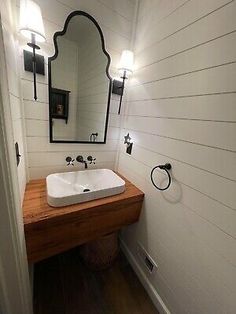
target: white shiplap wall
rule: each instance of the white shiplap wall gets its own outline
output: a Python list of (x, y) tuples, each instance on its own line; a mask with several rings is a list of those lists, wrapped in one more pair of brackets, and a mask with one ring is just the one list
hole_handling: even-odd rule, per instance
[(64, 90), (70, 91), (69, 98), (69, 112), (67, 124), (64, 119), (53, 119), (53, 138), (56, 140), (76, 140), (76, 133), (77, 125), (76, 116), (77, 112), (78, 78), (78, 47), (76, 43), (61, 36), (58, 39), (59, 53), (56, 59), (52, 62), (51, 66), (52, 78), (52, 87)]
[(21, 203), (23, 200), (26, 182), (26, 168), (25, 164), (26, 160), (25, 147), (25, 139), (23, 119), (23, 112), (21, 95), (20, 84), (20, 77), (18, 63), (19, 65), (18, 52), (18, 42), (16, 38), (15, 24), (13, 18), (14, 13), (12, 9), (11, 0), (5, 2), (1, 1), (0, 6), (0, 11), (1, 17), (4, 45), (5, 51), (1, 53), (3, 53), (5, 58), (7, 69), (7, 76), (6, 78), (8, 86), (8, 97), (3, 97), (8, 98), (9, 96), (11, 111), (11, 121), (8, 121), (10, 129), (10, 124), (12, 124), (13, 132), (14, 146), (17, 141), (19, 145), (19, 149), (21, 156), (20, 164), (17, 169), (19, 190), (20, 191)]
[[(23, 59), (21, 50), (22, 78), (22, 86), (24, 102), (27, 143), (29, 175), (30, 179), (44, 177), (48, 174), (57, 171), (71, 170), (72, 168), (66, 167), (65, 159), (68, 155), (74, 157), (81, 154), (85, 157), (91, 154), (98, 159), (95, 167), (105, 167), (113, 169), (115, 165), (117, 146), (119, 138), (120, 122), (120, 118), (117, 114), (119, 98), (114, 96), (111, 103), (107, 141), (106, 145), (54, 144), (48, 144), (48, 92), (47, 77), (42, 77), (38, 76), (38, 101), (34, 104), (32, 90), (32, 74), (28, 73), (23, 70)], [(43, 14), (46, 36), (47, 38), (46, 43), (41, 45), (42, 48), (41, 53), (45, 55), (47, 62), (47, 56), (53, 55), (54, 51), (52, 43), (52, 37), (55, 32), (63, 28), (64, 22), (69, 13), (75, 10), (84, 10), (93, 16), (98, 22), (102, 28), (106, 44), (107, 51), (111, 55), (112, 61), (110, 72), (111, 76), (117, 75), (116, 68), (122, 50), (129, 48), (132, 29), (132, 22), (135, 4), (135, 1), (125, 0), (118, 1), (96, 0), (87, 0), (75, 1), (77, 0), (61, 1), (52, 0), (48, 1), (39, 0), (35, 1), (40, 5)], [(21, 38), (21, 48), (25, 48), (26, 41)], [(17, 3), (17, 9), (19, 12), (19, 0)], [(79, 165), (73, 168), (74, 169), (83, 167)]]
[[(132, 156), (127, 155), (121, 138), (118, 171), (140, 187), (145, 193), (145, 201), (139, 223), (124, 230), (122, 238), (134, 260), (142, 268), (137, 255), (137, 245), (139, 241), (158, 264), (157, 271), (152, 275), (146, 274), (145, 280), (148, 286), (154, 288), (172, 313), (185, 314), (209, 314), (236, 313), (235, 293), (236, 289), (236, 160), (236, 33), (236, 1), (222, 0), (178, 0), (172, 1), (140, 0), (134, 51), (136, 68), (128, 89), (128, 101), (123, 113), (122, 136), (129, 132), (134, 142)], [(170, 162), (173, 166), (172, 173), (173, 182), (169, 191), (159, 192), (150, 183), (150, 171), (154, 165)], [(158, 172), (159, 177), (158, 183), (165, 177)]]
[(79, 71), (81, 80), (78, 81), (78, 104), (77, 117), (78, 125), (77, 136), (83, 140), (88, 141), (92, 133), (99, 133), (95, 141), (104, 141), (104, 135), (105, 125), (107, 110), (107, 104), (110, 81), (106, 74), (106, 67), (108, 62), (108, 58), (103, 52), (100, 43), (100, 37), (98, 32), (93, 29), (88, 36), (86, 41), (84, 41), (83, 46), (79, 48)]

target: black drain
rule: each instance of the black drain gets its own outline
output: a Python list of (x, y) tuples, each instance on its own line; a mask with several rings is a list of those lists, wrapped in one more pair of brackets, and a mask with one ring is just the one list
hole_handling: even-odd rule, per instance
[(82, 191), (85, 192), (89, 192), (91, 190), (86, 188)]

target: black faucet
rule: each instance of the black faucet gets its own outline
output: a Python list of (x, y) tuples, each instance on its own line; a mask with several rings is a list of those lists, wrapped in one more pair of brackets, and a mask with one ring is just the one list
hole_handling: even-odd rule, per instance
[(82, 155), (78, 155), (80, 156), (77, 156), (76, 161), (80, 163), (84, 163), (85, 167), (86, 170), (88, 168), (87, 161), (85, 161)]
[(93, 156), (88, 156), (87, 158), (87, 162), (86, 159), (85, 161), (82, 155), (78, 155), (80, 156), (77, 156), (76, 161), (80, 163), (84, 163), (85, 167), (86, 170), (88, 167), (88, 163), (90, 164), (94, 163), (92, 164), (95, 164), (96, 158), (91, 157)]

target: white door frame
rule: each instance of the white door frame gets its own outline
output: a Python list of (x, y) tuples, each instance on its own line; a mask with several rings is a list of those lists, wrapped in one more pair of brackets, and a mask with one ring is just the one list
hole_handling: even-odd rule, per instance
[[(17, 177), (17, 171), (14, 148), (13, 130), (10, 110), (10, 106), (6, 66), (2, 30), (0, 26), (0, 314), (33, 314), (32, 299), (29, 277), (27, 258), (25, 246), (23, 222), (19, 193), (19, 189)], [(0, 18), (0, 24), (1, 26), (1, 16)]]

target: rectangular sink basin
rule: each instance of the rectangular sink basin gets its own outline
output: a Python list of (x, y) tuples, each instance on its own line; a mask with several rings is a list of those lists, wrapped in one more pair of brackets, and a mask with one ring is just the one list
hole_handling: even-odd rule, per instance
[(50, 206), (55, 207), (60, 207), (93, 200), (119, 194), (125, 191), (125, 181), (116, 174), (111, 170), (107, 169), (97, 169), (93, 170), (89, 170), (59, 173), (52, 174), (47, 176), (46, 180), (47, 192), (47, 201)]

